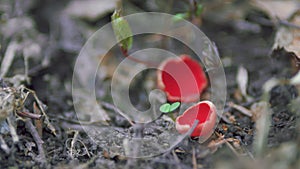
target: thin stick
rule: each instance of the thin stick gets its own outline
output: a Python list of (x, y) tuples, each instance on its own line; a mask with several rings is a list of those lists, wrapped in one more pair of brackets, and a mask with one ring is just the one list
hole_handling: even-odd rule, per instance
[[(239, 157), (239, 154), (234, 148), (226, 139), (222, 138), (225, 142), (225, 143), (234, 154), (238, 157)], [(215, 132), (216, 135), (221, 138), (221, 135), (219, 133)]]
[(257, 17), (253, 18), (250, 19), (252, 19), (258, 23), (262, 25), (269, 26), (277, 26), (281, 25), (297, 29), (300, 29), (300, 26), (296, 24), (292, 23), (287, 20), (282, 20), (278, 18), (277, 18), (274, 20), (273, 21), (262, 17)]
[(83, 143), (84, 142), (78, 139), (76, 140), (80, 143), (81, 143), (85, 150), (87, 155), (88, 155), (89, 159), (91, 156), (86, 145)]
[(124, 117), (132, 126), (136, 124), (125, 114), (119, 109), (113, 105), (107, 102), (103, 102), (102, 100), (101, 104), (104, 108), (112, 110)]
[(24, 56), (24, 58), (23, 56), (24, 60), (25, 74), (25, 78), (27, 83), (29, 84), (30, 82), (28, 74), (29, 69), (29, 65), (28, 60), (29, 59), (28, 56)]
[(192, 148), (192, 157), (193, 169), (197, 169), (197, 165), (196, 154), (194, 146)]
[(251, 117), (252, 117), (253, 114), (252, 113), (250, 110), (242, 106), (236, 104), (232, 102), (229, 102), (228, 105), (229, 106), (237, 110), (243, 114), (248, 116)]
[(71, 149), (70, 147), (71, 151), (70, 149), (71, 158), (73, 159), (74, 158), (73, 154), (73, 150), (75, 143), (77, 140), (77, 139), (79, 132), (78, 131), (74, 131), (74, 135), (72, 140), (71, 143)]
[(18, 142), (19, 140), (19, 138), (16, 131), (15, 127), (13, 125), (11, 120), (13, 119), (9, 119), (12, 117), (8, 117), (7, 120), (10, 130), (11, 135), (14, 143)]
[(20, 112), (16, 112), (16, 114), (22, 117), (27, 117), (33, 119), (40, 119), (41, 117), (41, 115), (35, 114), (25, 111), (18, 111)]
[(239, 157), (239, 154), (229, 142), (225, 139), (225, 142), (226, 144), (237, 157)]
[(296, 24), (289, 22), (286, 20), (279, 20), (278, 23), (282, 25), (297, 29), (300, 29), (300, 26)]
[(180, 164), (180, 161), (177, 155), (174, 150), (172, 150), (172, 154), (174, 157), (175, 161), (179, 164)]
[(28, 131), (29, 131), (37, 145), (40, 159), (41, 164), (42, 163), (46, 163), (46, 157), (44, 152), (43, 143), (44, 143), (42, 139), (40, 137), (35, 127), (32, 123), (30, 119), (26, 118), (28, 119), (25, 119), (25, 126)]
[[(43, 132), (42, 121), (41, 119), (38, 119), (34, 120), (34, 122), (40, 137), (42, 137)], [(33, 108), (34, 114), (41, 116), (41, 112), (38, 108), (35, 102), (33, 104)]]
[(50, 129), (52, 133), (56, 136), (56, 130), (52, 124), (50, 123), (49, 119), (42, 106), (42, 103), (37, 96), (34, 90), (29, 89), (23, 86), (21, 86), (22, 88), (27, 90), (28, 92), (32, 94), (35, 99), (37, 103), (38, 108), (39, 108), (42, 113), (44, 117), (44, 121), (47, 126), (48, 129)]
[(245, 146), (242, 142), (243, 149), (248, 155), (252, 160), (255, 160), (254, 156), (248, 149), (243, 146)]
[(1, 134), (0, 136), (0, 146), (3, 151), (7, 154), (11, 153), (10, 152), (10, 150), (8, 146), (2, 136)]

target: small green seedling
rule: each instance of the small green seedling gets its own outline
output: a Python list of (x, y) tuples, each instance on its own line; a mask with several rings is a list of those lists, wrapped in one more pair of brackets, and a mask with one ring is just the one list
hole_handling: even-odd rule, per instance
[(189, 19), (192, 15), (196, 15), (194, 16), (199, 17), (203, 12), (204, 6), (201, 4), (196, 4), (195, 7), (195, 9), (191, 11), (188, 11), (184, 13), (177, 13), (177, 14), (173, 16), (172, 20), (174, 21), (172, 22), (177, 22), (182, 21), (186, 19)]
[(198, 4), (196, 8), (196, 16), (200, 16), (202, 13), (204, 8), (202, 4)]
[(180, 106), (180, 102), (175, 102), (171, 104), (167, 103), (164, 104), (160, 106), (160, 111), (164, 113), (169, 113), (175, 110)]
[(173, 16), (172, 20), (174, 21), (172, 22), (178, 22), (189, 18), (189, 16), (190, 16), (188, 12), (184, 13), (177, 13), (177, 14)]

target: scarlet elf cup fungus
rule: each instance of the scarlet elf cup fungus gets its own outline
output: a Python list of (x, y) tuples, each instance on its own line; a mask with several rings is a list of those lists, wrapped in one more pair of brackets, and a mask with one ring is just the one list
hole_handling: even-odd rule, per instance
[(177, 101), (186, 102), (191, 102), (198, 101), (202, 92), (207, 86), (207, 79), (205, 74), (201, 66), (197, 61), (192, 59), (189, 55), (182, 55), (178, 58), (174, 58), (168, 59), (161, 63), (158, 70), (157, 77), (158, 83), (158, 87), (166, 93), (168, 101), (173, 102)]
[(212, 102), (208, 101), (202, 101), (191, 107), (186, 110), (182, 115), (177, 117), (176, 120), (176, 130), (180, 133), (182, 134), (188, 132), (189, 130), (193, 125), (195, 120), (199, 121), (196, 127), (191, 134), (191, 137), (206, 137), (210, 135), (213, 130), (216, 122), (216, 115), (217, 117), (216, 111), (217, 113), (216, 108)]

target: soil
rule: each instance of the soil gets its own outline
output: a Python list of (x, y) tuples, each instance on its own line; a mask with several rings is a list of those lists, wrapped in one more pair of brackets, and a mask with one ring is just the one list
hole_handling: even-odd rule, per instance
[[(53, 36), (50, 45), (45, 49), (50, 57), (50, 62), (48, 66), (36, 72), (30, 74), (31, 82), (27, 87), (34, 90), (47, 107), (47, 115), (57, 131), (57, 136), (53, 135), (44, 125), (42, 140), (47, 162), (42, 164), (37, 157), (38, 151), (35, 141), (27, 129), (23, 121), (17, 121), (17, 133), (20, 137), (20, 141), (15, 145), (10, 134), (3, 134), (4, 140), (12, 150), (6, 154), (0, 147), (0, 168), (105, 168), (156, 168), (180, 168), (184, 169), (199, 168), (220, 168), (222, 164), (226, 163), (227, 168), (239, 168), (232, 162), (247, 160), (241, 168), (252, 168), (250, 161), (254, 158), (268, 159), (259, 167), (266, 166), (271, 167), (280, 148), (287, 145), (296, 145), (294, 156), (286, 159), (288, 168), (299, 168), (300, 151), (299, 110), (291, 109), (288, 105), (292, 104), (298, 97), (298, 87), (285, 83), (279, 84), (272, 88), (268, 93), (269, 98), (266, 100), (270, 106), (271, 112), (269, 130), (267, 136), (267, 145), (261, 158), (256, 156), (255, 148), (256, 121), (252, 118), (231, 107), (226, 104), (224, 113), (228, 119), (221, 119), (213, 135), (205, 142), (201, 144), (195, 139), (186, 138), (170, 151), (154, 157), (138, 159), (124, 157), (114, 153), (114, 151), (104, 146), (120, 140), (106, 140), (116, 129), (101, 132), (96, 128), (95, 134), (100, 134), (99, 140), (93, 141), (77, 122), (77, 118), (72, 103), (72, 96), (70, 88), (72, 80), (73, 68), (79, 50), (84, 41), (83, 36), (74, 25), (64, 22), (63, 17), (55, 19), (69, 1), (48, 1), (38, 2), (24, 14), (35, 20), (38, 31), (49, 37)], [(283, 50), (272, 51), (272, 47), (276, 30), (276, 25), (264, 25), (250, 18), (262, 18), (269, 20), (264, 13), (256, 10), (249, 10), (245, 20), (260, 27), (260, 31), (242, 30), (237, 28), (233, 22), (221, 22), (211, 19), (209, 15), (204, 15), (200, 28), (217, 46), (224, 65), (227, 83), (227, 103), (232, 102), (250, 109), (254, 103), (264, 100), (263, 85), (271, 78), (288, 79), (295, 74), (291, 64), (292, 56)], [(169, 128), (172, 134), (174, 125), (167, 120), (159, 118), (143, 128), (143, 137), (147, 136), (149, 142), (161, 134), (161, 128)], [(247, 69), (249, 77), (247, 92), (253, 100), (241, 99), (236, 79), (237, 69), (242, 65)], [(111, 118), (122, 138), (132, 136), (134, 128), (132, 128), (126, 119), (121, 116), (116, 116)], [(96, 21), (85, 21), (92, 27), (98, 27), (110, 21), (111, 12), (103, 18)], [(133, 90), (133, 97), (138, 95), (139, 99), (133, 98), (141, 108), (149, 102), (144, 93), (140, 94)], [(153, 9), (145, 3), (135, 1), (128, 1), (146, 11)], [(74, 144), (76, 153), (71, 154), (71, 140), (78, 131), (77, 140), (81, 141)], [(212, 146), (220, 141), (220, 134), (229, 141), (217, 146)], [(4, 49), (8, 43), (1, 41), (3, 47), (0, 52), (0, 56), (4, 55)], [(63, 35), (67, 30), (74, 31), (71, 35)], [(65, 41), (72, 41), (71, 46), (67, 47)], [(179, 9), (175, 4), (175, 8), (174, 13)], [(114, 110), (104, 109), (109, 113)], [(105, 90), (110, 90), (103, 84)], [(166, 135), (164, 139), (171, 136)]]

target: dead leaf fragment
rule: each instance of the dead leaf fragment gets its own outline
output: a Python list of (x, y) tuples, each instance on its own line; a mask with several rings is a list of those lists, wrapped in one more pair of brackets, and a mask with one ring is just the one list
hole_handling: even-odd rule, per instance
[(75, 0), (76, 1), (71, 1), (68, 5), (65, 10), (65, 12), (71, 16), (80, 18), (84, 18), (93, 21), (108, 13), (108, 12), (112, 12), (116, 7), (119, 0)]
[(273, 77), (268, 80), (263, 84), (263, 88), (264, 92), (268, 93), (269, 92), (270, 92), (272, 88), (279, 84), (280, 84), (280, 83), (279, 79), (278, 79), (274, 77)]
[(247, 68), (242, 67), (244, 66), (239, 66), (236, 79), (238, 84), (238, 86), (243, 96), (246, 97), (247, 95), (247, 91), (248, 77), (248, 73), (246, 69)]
[(276, 0), (278, 1), (270, 0), (252, 0), (252, 4), (258, 8), (266, 12), (272, 19), (276, 19), (278, 18), (282, 20), (285, 20), (292, 16), (299, 8), (299, 2), (292, 0)]
[(297, 27), (295, 27), (296, 26), (299, 26), (300, 28), (300, 11), (298, 11), (298, 12), (294, 14), (292, 18), (289, 20), (289, 24), (293, 25), (295, 26), (293, 28), (293, 26), (285, 27), (287, 26), (281, 26), (278, 30), (275, 37), (275, 41), (273, 46), (273, 50), (280, 48), (283, 48), (288, 52), (294, 53), (300, 60), (300, 29)]
[(1, 77), (5, 77), (13, 61), (15, 54), (17, 51), (19, 47), (18, 46), (17, 42), (13, 41), (11, 42), (10, 42), (6, 51), (0, 67), (0, 75)]
[(294, 85), (300, 85), (300, 70), (296, 75), (291, 78), (290, 83)]

